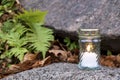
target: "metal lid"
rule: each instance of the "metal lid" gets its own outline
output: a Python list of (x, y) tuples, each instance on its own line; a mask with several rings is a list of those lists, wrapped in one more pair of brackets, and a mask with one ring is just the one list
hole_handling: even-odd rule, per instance
[(100, 37), (100, 30), (98, 29), (80, 29), (79, 34), (80, 37), (88, 36), (88, 37), (92, 36), (90, 37), (96, 37), (94, 36), (99, 37)]

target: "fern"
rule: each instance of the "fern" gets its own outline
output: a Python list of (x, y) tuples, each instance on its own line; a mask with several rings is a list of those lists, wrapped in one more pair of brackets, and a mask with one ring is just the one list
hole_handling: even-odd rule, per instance
[(10, 58), (13, 56), (17, 57), (20, 61), (22, 60), (24, 55), (27, 51), (27, 49), (23, 47), (23, 46), (27, 44), (27, 38), (24, 36), (23, 35), (27, 30), (25, 27), (20, 24), (17, 23), (8, 33), (1, 32), (1, 37), (3, 41), (7, 41), (7, 43), (11, 48), (7, 51), (6, 51), (4, 55), (5, 55)]
[(44, 28), (46, 27), (41, 27), (41, 25), (39, 24), (35, 24), (34, 23), (33, 28), (30, 29), (31, 31), (32, 32), (27, 34), (28, 40), (28, 41), (32, 43), (29, 47), (30, 49), (31, 47), (33, 51), (34, 50), (38, 52), (42, 52), (43, 58), (45, 58), (46, 52), (48, 49), (50, 45), (50, 42), (48, 41), (53, 41), (54, 39), (53, 34), (52, 36), (53, 32), (51, 29)]
[(14, 24), (12, 21), (13, 20), (7, 20), (7, 21), (3, 23), (3, 25), (1, 29), (4, 33), (9, 33), (9, 31), (13, 28)]
[(17, 57), (20, 61), (23, 59), (25, 53), (29, 50), (35, 52), (42, 52), (43, 58), (45, 58), (46, 52), (50, 46), (50, 41), (53, 41), (54, 40), (53, 31), (50, 29), (43, 27), (41, 26), (44, 24), (44, 20), (47, 13), (48, 12), (44, 12), (37, 10), (33, 11), (24, 11), (24, 13), (23, 14), (19, 14), (15, 17), (15, 21), (11, 22), (12, 21), (9, 21), (5, 23), (4, 24), (0, 32), (0, 37), (4, 43), (5, 42), (7, 41), (8, 46), (9, 44), (9, 50), (4, 52), (7, 57), (11, 58), (13, 56)]
[(31, 26), (32, 22), (34, 24), (35, 23), (39, 23), (44, 24), (46, 13), (47, 15), (47, 11), (43, 11), (45, 12), (38, 10), (33, 10), (35, 11), (31, 10), (27, 11), (25, 10), (23, 14), (20, 14), (16, 16), (16, 19), (19, 20), (24, 21), (27, 25)]
[(39, 10), (33, 10), (35, 11), (29, 10), (31, 11), (24, 11), (24, 13), (22, 14), (17, 15), (16, 18), (16, 19), (21, 21), (22, 22), (26, 23), (29, 27), (28, 26), (29, 31), (27, 33), (27, 37), (30, 44), (29, 45), (29, 49), (32, 49), (33, 51), (42, 52), (43, 58), (45, 58), (46, 52), (50, 46), (50, 41), (53, 41), (54, 39), (53, 34), (52, 36), (53, 32), (51, 29), (49, 29), (41, 26), (44, 24), (45, 17), (47, 13), (46, 11), (44, 12), (43, 12)]
[(75, 42), (71, 42), (71, 41), (67, 36), (64, 40), (64, 41), (66, 44), (66, 46), (70, 49), (68, 50), (72, 50), (75, 49), (79, 47)]
[(1, 3), (1, 5), (5, 8), (12, 8), (15, 2), (15, 0), (2, 0)]
[(27, 30), (25, 27), (20, 24), (18, 24), (12, 29), (11, 30), (9, 34), (6, 34), (7, 38), (7, 40), (8, 44), (14, 47), (18, 46), (21, 47), (27, 43), (27, 41), (26, 37), (22, 37), (22, 36)]
[(22, 61), (24, 56), (26, 52), (27, 52), (29, 51), (25, 48), (19, 47), (13, 47), (15, 48), (11, 48), (6, 54), (7, 56), (11, 58), (13, 55), (19, 59), (21, 61)]

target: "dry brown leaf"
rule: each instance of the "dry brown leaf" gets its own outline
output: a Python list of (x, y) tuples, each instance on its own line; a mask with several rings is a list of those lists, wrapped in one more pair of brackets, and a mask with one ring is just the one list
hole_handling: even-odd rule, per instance
[(41, 61), (39, 60), (35, 62), (32, 66), (34, 69), (34, 67), (38, 67), (46, 65), (51, 63), (51, 57), (49, 56), (47, 57)]
[(60, 50), (48, 50), (50, 51), (48, 52), (53, 54), (57, 57), (62, 61), (66, 61), (68, 57), (69, 56), (67, 55), (71, 53), (66, 51)]
[(117, 62), (120, 64), (120, 55), (119, 53), (116, 57)]
[(116, 56), (112, 55), (108, 56), (107, 57), (106, 55), (105, 60), (109, 60), (114, 61), (116, 60)]
[(36, 61), (25, 61), (25, 62), (17, 64), (14, 64), (9, 67), (8, 71), (7, 71), (3, 74), (12, 74), (17, 73), (22, 71), (31, 69), (32, 68), (32, 64), (36, 63), (34, 62)]
[(66, 53), (67, 55), (67, 52), (62, 50), (49, 50), (49, 53), (53, 53), (57, 58), (59, 55), (60, 54), (64, 56), (67, 56)]
[(103, 64), (104, 62), (104, 57), (102, 55), (100, 58), (100, 64), (103, 65), (105, 64)]
[(104, 60), (103, 65), (106, 66), (111, 67), (115, 67), (115, 65), (113, 61), (109, 60)]
[(59, 50), (61, 48), (59, 46), (55, 45), (54, 44), (52, 49), (55, 50)]
[(22, 62), (28, 61), (31, 60), (35, 60), (37, 56), (37, 54), (27, 53), (26, 53), (24, 57)]
[(74, 63), (78, 63), (78, 56), (77, 55), (73, 55), (73, 56), (68, 57), (67, 62)]
[(11, 70), (15, 71), (20, 69), (20, 66), (19, 66), (15, 64), (11, 65), (10, 64), (9, 70)]
[(31, 61), (33, 60), (28, 60), (30, 61), (26, 61), (20, 64), (17, 64), (20, 66), (21, 70), (27, 70), (32, 68), (32, 65), (37, 61), (35, 60)]

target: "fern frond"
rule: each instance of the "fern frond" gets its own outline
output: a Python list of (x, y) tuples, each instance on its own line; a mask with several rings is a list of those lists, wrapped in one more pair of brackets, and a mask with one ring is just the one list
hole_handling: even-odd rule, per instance
[(27, 45), (27, 41), (26, 37), (21, 36), (28, 30), (26, 28), (20, 24), (17, 24), (10, 32), (7, 36), (7, 40), (9, 45), (12, 46), (16, 47), (17, 46), (21, 47), (25, 45), (26, 43)]
[(43, 11), (45, 12), (38, 10), (31, 10), (27, 11), (25, 10), (23, 14), (21, 12), (20, 14), (16, 16), (17, 21), (18, 19), (25, 22), (27, 25), (31, 26), (32, 23), (42, 23), (43, 24), (45, 20), (45, 17), (47, 13), (47, 11)]
[(5, 33), (9, 33), (9, 31), (13, 28), (14, 24), (11, 20), (6, 20), (8, 21), (4, 22), (1, 28), (1, 30)]
[(19, 47), (13, 47), (15, 48), (11, 48), (9, 51), (9, 52), (6, 53), (7, 56), (12, 57), (13, 55), (19, 59), (21, 61), (22, 61), (25, 53), (29, 51), (25, 48)]
[(30, 48), (31, 48), (36, 51), (41, 52), (42, 52), (43, 58), (45, 58), (46, 51), (47, 51), (50, 46), (50, 41), (53, 41), (54, 39), (53, 34), (52, 36), (53, 32), (51, 29), (50, 29), (43, 27), (42, 28), (40, 24), (35, 24), (34, 24), (32, 29), (31, 27), (31, 31), (33, 32), (27, 34), (28, 40), (28, 41), (32, 43), (29, 47)]
[(10, 57), (14, 56), (16, 57), (21, 61), (23, 59), (24, 55), (27, 51), (28, 50), (24, 47), (22, 46), (25, 46), (27, 43), (28, 42), (26, 37), (25, 36), (25, 32), (27, 32), (27, 28), (24, 27), (26, 26), (24, 26), (19, 23), (15, 24), (17, 23), (13, 23), (16, 25), (14, 26), (13, 27), (8, 33), (5, 33), (1, 31), (0, 32), (1, 33), (0, 37), (3, 41), (7, 41), (7, 44), (11, 47), (10, 50), (6, 51), (5, 53), (6, 57), (12, 58)]

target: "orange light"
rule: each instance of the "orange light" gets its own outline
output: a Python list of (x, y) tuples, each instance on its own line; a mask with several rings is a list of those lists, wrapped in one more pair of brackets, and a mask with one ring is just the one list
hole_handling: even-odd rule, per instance
[(92, 51), (93, 50), (93, 46), (92, 43), (90, 43), (86, 46), (88, 47), (86, 48), (88, 52)]

